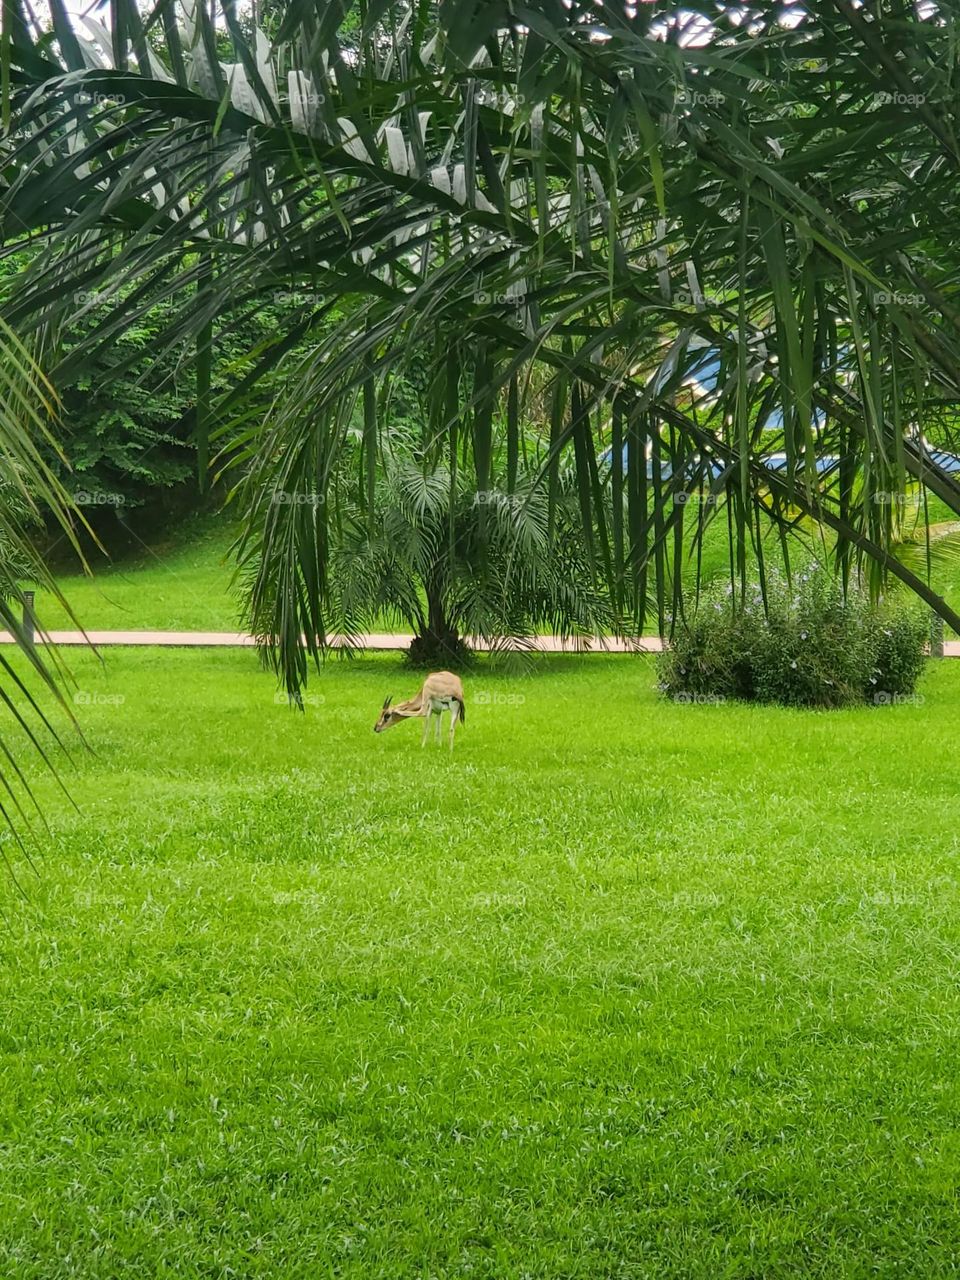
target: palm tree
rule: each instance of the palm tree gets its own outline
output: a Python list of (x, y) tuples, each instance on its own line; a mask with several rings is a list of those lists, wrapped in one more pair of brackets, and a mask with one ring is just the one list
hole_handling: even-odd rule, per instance
[[(46, 451), (60, 452), (50, 424), (56, 413), (55, 394), (28, 349), (5, 325), (0, 322), (0, 629), (10, 635), (27, 668), (27, 672), (0, 647), (0, 701), (14, 736), (0, 735), (0, 818), (25, 854), (20, 832), (31, 826), (30, 809), (42, 820), (23, 761), (23, 747), (34, 751), (59, 778), (49, 747), (64, 745), (44, 705), (51, 701), (77, 726), (63, 691), (70, 678), (54, 649), (43, 653), (35, 644), (26, 588), (38, 586), (52, 593), (69, 610), (28, 532), (52, 514), (64, 536), (79, 553), (74, 524), (82, 519), (45, 458)], [(6, 852), (0, 849), (4, 863), (13, 873)]]
[(596, 565), (591, 564), (580, 533), (580, 515), (572, 476), (565, 475), (556, 506), (551, 510), (544, 488), (533, 487), (529, 474), (513, 485), (477, 491), (474, 482), (459, 469), (452, 479), (445, 464), (424, 459), (394, 443), (385, 455), (372, 514), (346, 495), (334, 518), (336, 529), (330, 556), (328, 616), (332, 628), (346, 637), (373, 630), (384, 616), (396, 618), (415, 633), (409, 656), (415, 664), (429, 667), (459, 665), (468, 659), (467, 637), (479, 637), (490, 647), (533, 637), (540, 630), (589, 638), (616, 629), (616, 617)]
[[(7, 314), (48, 334), (78, 315), (77, 291), (133, 282), (86, 340), (103, 343), (159, 298), (183, 300), (166, 341), (196, 343), (202, 442), (209, 425), (205, 373), (214, 326), (231, 325), (278, 288), (298, 298), (257, 367), (216, 410), (239, 414), (247, 387), (308, 337), (313, 351), (290, 370), (267, 424), (248, 426), (230, 460), (250, 473), (241, 491), (248, 549), (257, 547), (250, 615), (293, 691), (325, 646), (331, 541), (325, 502), (265, 508), (261, 490), (327, 494), (362, 417), (361, 500), (372, 510), (372, 475), (391, 432), (390, 399), (415, 374), (435, 388), (432, 432), (441, 450), (471, 434), (468, 452), (481, 492), (487, 463), (487, 402), (546, 400), (550, 441), (541, 478), (554, 502), (569, 458), (582, 522), (615, 603), (638, 628), (652, 607), (662, 631), (682, 607), (680, 564), (719, 512), (727, 522), (734, 582), (746, 584), (749, 547), (762, 559), (762, 531), (772, 523), (786, 542), (799, 513), (828, 532), (840, 574), (865, 566), (875, 593), (892, 573), (960, 630), (960, 616), (897, 556), (897, 497), (913, 482), (960, 513), (960, 485), (933, 453), (955, 442), (960, 373), (955, 307), (958, 107), (952, 79), (955, 18), (937, 5), (831, 0), (815, 7), (554, 0), (491, 3), (290, 5), (274, 43), (245, 37), (225, 3), (219, 29), (202, 4), (189, 5), (182, 30), (173, 3), (160, 0), (144, 24), (133, 5), (112, 0), (108, 27), (74, 31), (60, 3), (51, 5), (60, 62), (25, 19), (9, 28), (16, 91), (1, 223), (7, 245), (44, 240)], [(679, 498), (693, 486), (723, 497), (695, 512)], [(457, 375), (462, 352), (483, 370), (478, 382)], [(778, 471), (763, 463), (770, 451), (785, 455)], [(226, 32), (234, 61), (216, 57)]]

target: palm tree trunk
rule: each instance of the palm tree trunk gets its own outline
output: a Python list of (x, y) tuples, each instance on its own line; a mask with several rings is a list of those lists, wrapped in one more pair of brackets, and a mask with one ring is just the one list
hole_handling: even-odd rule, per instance
[(455, 629), (448, 620), (447, 613), (440, 588), (436, 583), (428, 584), (427, 593), (428, 614), (427, 619), (427, 631), (424, 638), (441, 645), (452, 642), (455, 646), (459, 638)]
[(426, 584), (427, 611), (426, 626), (410, 645), (409, 655), (412, 661), (419, 665), (434, 667), (441, 665), (460, 665), (465, 658), (465, 650), (455, 627), (450, 621), (439, 584), (434, 580)]

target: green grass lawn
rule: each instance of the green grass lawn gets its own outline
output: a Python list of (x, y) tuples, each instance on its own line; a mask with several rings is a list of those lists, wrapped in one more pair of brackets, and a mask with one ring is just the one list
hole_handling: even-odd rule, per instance
[(960, 999), (960, 663), (937, 663), (923, 683), (924, 704), (820, 714), (737, 706), (663, 705), (648, 658), (553, 659), (524, 679), (479, 670), (467, 682), (467, 719), (454, 754), (420, 747), (417, 725), (371, 733), (383, 696), (411, 693), (417, 681), (393, 657), (332, 664), (310, 693), (323, 701), (300, 716), (275, 703), (272, 681), (249, 652), (116, 651), (102, 670), (87, 654), (72, 656), (89, 744), (70, 780), (80, 813), (39, 782), (52, 833), (22, 900), (0, 879), (6, 926), (0, 938), (0, 1276), (35, 1278), (384, 1277), (704, 1277), (956, 1275), (960, 1234)]
[[(162, 539), (142, 543), (137, 552), (111, 562), (100, 556), (91, 558), (92, 577), (79, 571), (60, 573), (58, 583), (81, 625), (88, 630), (196, 630), (237, 631), (239, 607), (235, 590), (230, 590), (233, 565), (229, 555), (232, 536), (223, 519), (190, 520), (184, 528)], [(51, 593), (38, 593), (36, 610), (41, 624), (48, 630), (75, 629), (75, 623)]]
[[(230, 553), (232, 533), (224, 516), (190, 519), (180, 529), (162, 539), (145, 541), (137, 552), (113, 562), (94, 558), (92, 578), (79, 572), (61, 573), (58, 582), (81, 624), (88, 630), (196, 630), (234, 631), (240, 628), (240, 606), (237, 588), (231, 586), (233, 563)], [(729, 579), (729, 556), (725, 519), (722, 515), (708, 528), (700, 559), (702, 582)], [(960, 609), (960, 556), (955, 562), (934, 565), (933, 585), (955, 607)], [(55, 597), (41, 593), (36, 604), (41, 624), (48, 630), (72, 629), (75, 625)], [(772, 529), (764, 542), (767, 567), (783, 564), (779, 541)], [(695, 555), (686, 563), (685, 587), (692, 598), (696, 586), (697, 562)], [(798, 543), (791, 552), (793, 567), (801, 566), (811, 553)], [(395, 617), (384, 617), (378, 629), (389, 631), (404, 629)], [(939, 503), (932, 511), (932, 518), (945, 520), (949, 512)], [(755, 578), (756, 560), (751, 550), (748, 560)], [(656, 618), (650, 618), (646, 630), (655, 634)], [(690, 528), (695, 527), (696, 515), (692, 514)]]

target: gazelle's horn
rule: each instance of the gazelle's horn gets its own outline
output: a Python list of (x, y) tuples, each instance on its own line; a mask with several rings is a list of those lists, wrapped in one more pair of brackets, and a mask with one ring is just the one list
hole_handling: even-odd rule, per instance
[(383, 704), (383, 710), (386, 710), (389, 706), (392, 700), (392, 696), (388, 696), (385, 700)]

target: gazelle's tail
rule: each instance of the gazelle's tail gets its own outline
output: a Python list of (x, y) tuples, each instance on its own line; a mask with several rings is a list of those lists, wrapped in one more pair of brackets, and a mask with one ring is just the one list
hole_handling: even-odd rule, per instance
[(461, 724), (465, 724), (465, 702), (461, 699), (457, 699), (460, 708), (459, 715), (459, 719)]

